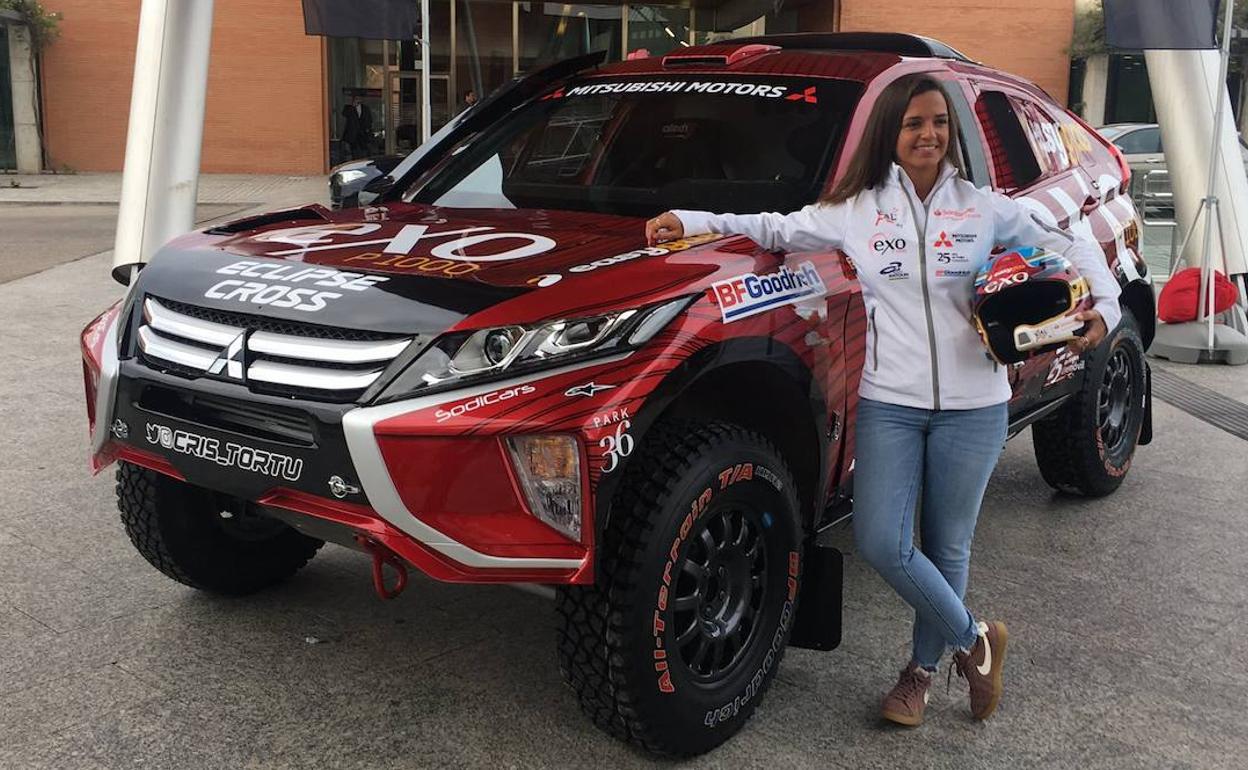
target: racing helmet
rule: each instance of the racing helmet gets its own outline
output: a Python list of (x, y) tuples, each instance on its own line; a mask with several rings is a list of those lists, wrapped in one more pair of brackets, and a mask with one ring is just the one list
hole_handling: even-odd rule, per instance
[(1087, 281), (1065, 256), (1037, 247), (1019, 247), (993, 255), (980, 269), (975, 279), (972, 309), (973, 321), (992, 359), (1002, 364), (1016, 363), (1032, 355), (1057, 348), (1077, 335), (1085, 323), (1074, 319), (1078, 313), (1092, 308), (1093, 302)]

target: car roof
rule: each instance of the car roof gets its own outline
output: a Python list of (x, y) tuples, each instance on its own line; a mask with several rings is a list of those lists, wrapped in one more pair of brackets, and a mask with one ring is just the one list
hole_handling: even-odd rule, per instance
[[(692, 74), (701, 75), (757, 75), (835, 78), (866, 82), (901, 62), (903, 57), (891, 53), (778, 50), (761, 53), (723, 65), (697, 64), (665, 66), (663, 62), (667, 57), (657, 57), (613, 63), (593, 71), (580, 73), (584, 76), (655, 75), (679, 76)], [(680, 53), (719, 55), (726, 51), (731, 52), (737, 46), (701, 46), (684, 49)]]
[(580, 77), (715, 75), (762, 75), (766, 76), (832, 78), (868, 83), (899, 64), (913, 71), (945, 70), (961, 77), (973, 77), (1010, 85), (1050, 101), (1055, 101), (1034, 83), (974, 61), (939, 41), (914, 35), (894, 33), (796, 33), (727, 40), (712, 44), (679, 48), (666, 55), (621, 61), (579, 73)]
[(838, 78), (865, 82), (906, 59), (928, 59), (974, 63), (961, 53), (939, 41), (915, 35), (896, 33), (796, 33), (732, 39), (705, 45), (679, 48), (666, 55), (628, 60), (608, 65), (585, 75), (591, 76), (700, 74), (737, 74), (821, 77)]

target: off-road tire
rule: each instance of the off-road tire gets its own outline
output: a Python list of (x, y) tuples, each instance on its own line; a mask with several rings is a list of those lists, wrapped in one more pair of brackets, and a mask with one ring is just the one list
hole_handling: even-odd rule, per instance
[[(575, 693), (584, 712), (600, 729), (657, 756), (691, 756), (709, 751), (735, 734), (746, 723), (776, 674), (792, 626), (800, 578), (802, 533), (794, 481), (779, 452), (764, 438), (733, 424), (659, 425), (651, 430), (619, 486), (598, 550), (599, 568), (596, 585), (562, 587), (557, 594), (558, 654), (562, 676)], [(707, 658), (725, 662), (717, 674)], [(725, 618), (751, 618), (733, 627)], [(701, 563), (700, 579), (690, 574)], [(708, 649), (699, 665), (698, 649)]]
[[(1091, 497), (1107, 496), (1120, 486), (1130, 468), (1144, 418), (1147, 363), (1138, 325), (1130, 311), (1124, 311), (1122, 321), (1089, 358), (1081, 387), (1056, 414), (1032, 424), (1033, 447), (1042, 477), (1051, 486), (1059, 491)], [(1120, 402), (1121, 420), (1106, 419), (1113, 409), (1106, 410), (1106, 403)], [(1129, 394), (1107, 394), (1107, 384), (1112, 380), (1119, 387), (1129, 388)]]
[(147, 561), (170, 578), (194, 588), (227, 595), (246, 595), (289, 578), (312, 558), (324, 542), (304, 535), (276, 520), (261, 521), (245, 534), (236, 524), (222, 518), (219, 495), (130, 463), (120, 462), (116, 475), (116, 495), (121, 519), (134, 546)]

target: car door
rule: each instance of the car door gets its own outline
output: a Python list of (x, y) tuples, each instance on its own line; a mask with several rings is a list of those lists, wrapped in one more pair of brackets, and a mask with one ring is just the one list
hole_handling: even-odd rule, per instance
[[(1081, 163), (1082, 145), (1056, 117), (1032, 95), (1007, 84), (990, 81), (972, 81), (976, 121), (984, 136), (995, 189), (1013, 197), (1051, 225), (1080, 231), (1092, 237), (1096, 237), (1087, 218), (1100, 204), (1104, 196), (1100, 181)], [(1059, 385), (1068, 387), (1069, 375), (1077, 364), (1061, 350), (1034, 356), (1009, 368), (1012, 391), (1011, 413), (1017, 415), (1058, 394), (1052, 388)]]

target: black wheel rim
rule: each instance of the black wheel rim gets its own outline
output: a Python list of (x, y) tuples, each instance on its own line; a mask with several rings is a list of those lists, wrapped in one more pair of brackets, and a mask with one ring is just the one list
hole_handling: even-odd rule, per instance
[(1128, 429), (1135, 392), (1135, 364), (1127, 350), (1120, 347), (1111, 352), (1098, 394), (1098, 428), (1107, 453), (1114, 454), (1120, 451), (1128, 438)]
[(704, 513), (696, 531), (690, 533), (688, 547), (681, 561), (672, 601), (675, 645), (680, 659), (694, 679), (703, 683), (711, 683), (728, 674), (748, 649), (756, 634), (767, 590), (767, 557), (761, 520), (757, 514), (736, 508)]

